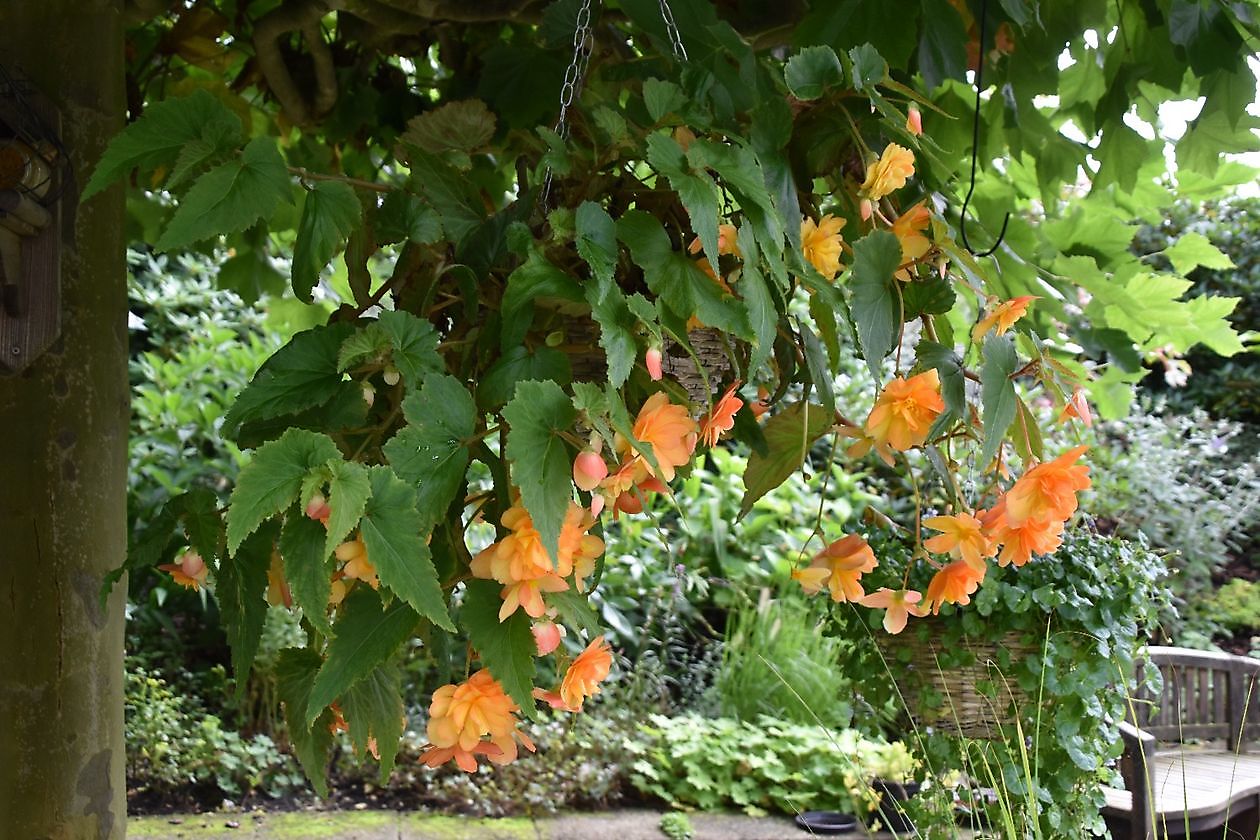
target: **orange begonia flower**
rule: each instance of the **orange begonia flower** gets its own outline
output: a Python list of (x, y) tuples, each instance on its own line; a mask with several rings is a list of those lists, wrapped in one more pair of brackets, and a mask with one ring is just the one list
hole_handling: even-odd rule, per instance
[(710, 448), (715, 446), (722, 433), (733, 428), (735, 415), (744, 405), (743, 401), (734, 394), (739, 382), (737, 381), (731, 384), (714, 406), (712, 412), (703, 416), (700, 422), (700, 439)]
[(800, 234), (802, 253), (805, 259), (827, 280), (834, 280), (840, 269), (841, 244), (843, 240), (841, 231), (845, 225), (845, 220), (828, 214), (823, 216), (817, 224), (811, 218), (805, 218), (801, 224)]
[(1083, 389), (1079, 386), (1074, 388), (1072, 396), (1068, 398), (1056, 422), (1063, 423), (1075, 418), (1080, 419), (1086, 428), (1092, 427), (1092, 414)]
[(1029, 520), (1019, 527), (1013, 527), (1006, 523), (996, 533), (996, 539), (1004, 545), (998, 559), (999, 565), (1004, 566), (1012, 563), (1018, 567), (1028, 562), (1034, 554), (1053, 554), (1062, 544), (1063, 532), (1065, 523), (1060, 520), (1037, 521)]
[[(923, 203), (918, 203), (894, 220), (891, 230), (898, 238), (901, 248), (901, 264), (908, 264), (923, 257), (931, 248), (931, 242), (923, 233), (928, 227), (932, 214)], [(904, 268), (895, 274), (896, 278), (909, 283), (913, 278), (908, 268)]]
[(612, 663), (611, 647), (602, 634), (594, 639), (570, 665), (564, 676), (558, 693), (569, 711), (580, 711), (585, 699), (597, 695), (600, 691), (599, 684), (607, 678), (610, 672)]
[(970, 603), (970, 595), (975, 592), (985, 575), (985, 565), (978, 570), (966, 561), (958, 560), (947, 565), (934, 575), (928, 586), (924, 608), (930, 608), (933, 615), (939, 614), (940, 606), (946, 603), (954, 603), (964, 606)]
[(860, 188), (860, 194), (862, 198), (875, 202), (901, 188), (914, 173), (914, 157), (912, 151), (891, 142), (883, 151), (879, 159), (868, 167), (865, 181)]
[[(732, 255), (738, 258), (742, 256), (737, 243), (737, 231), (734, 225), (721, 223), (718, 227), (718, 255)], [(702, 243), (698, 235), (691, 242), (688, 249), (691, 254), (698, 254), (702, 248)]]
[[(994, 305), (987, 316), (981, 319), (974, 328), (972, 334), (972, 341), (978, 343), (989, 330), (996, 328), (996, 335), (1002, 335), (1010, 329), (1016, 321), (1025, 315), (1032, 301), (1041, 299), (1037, 296), (1021, 296)], [(997, 298), (990, 298), (992, 303)]]
[(497, 763), (506, 763), (516, 758), (518, 738), (531, 752), (535, 747), (525, 734), (517, 730), (519, 706), (507, 696), (499, 682), (484, 668), (460, 685), (445, 685), (433, 693), (427, 733), (430, 742), (421, 758), (426, 765), (435, 767), (453, 758), (459, 767), (467, 772), (476, 772), (476, 755), (483, 754)]
[(645, 461), (644, 466), (650, 474), (656, 474), (665, 481), (673, 480), (676, 468), (689, 462), (697, 442), (698, 426), (685, 407), (671, 403), (665, 393), (659, 392), (650, 396), (641, 409), (631, 430), (635, 440), (650, 447), (659, 469), (659, 475)]
[(1038, 464), (1021, 476), (1004, 496), (1005, 517), (1009, 526), (1019, 527), (1030, 521), (1064, 521), (1077, 509), (1077, 492), (1091, 486), (1088, 466), (1075, 463), (1089, 447), (1082, 445), (1069, 450), (1052, 461)]
[(374, 565), (369, 562), (366, 547), (360, 536), (356, 535), (355, 539), (340, 544), (335, 550), (335, 557), (346, 564), (341, 569), (344, 578), (362, 580), (374, 589), (379, 589), (379, 582)]
[(849, 451), (854, 454), (861, 454), (872, 445), (887, 463), (893, 464), (891, 450), (906, 451), (925, 442), (930, 427), (945, 407), (940, 392), (939, 378), (935, 368), (907, 379), (895, 377), (881, 393), (866, 422), (864, 430), (870, 441), (861, 440)]
[(824, 584), (828, 587), (833, 601), (839, 603), (860, 600), (865, 594), (860, 582), (860, 576), (875, 569), (878, 563), (872, 550), (863, 538), (855, 534), (849, 534), (831, 543), (815, 555), (808, 569), (792, 571), (792, 577), (800, 583), (807, 594), (813, 594), (821, 590)]
[(935, 516), (924, 519), (922, 525), (943, 532), (925, 541), (924, 546), (930, 551), (942, 554), (948, 554), (956, 559), (961, 559), (982, 575), (985, 568), (985, 558), (993, 556), (996, 547), (991, 537), (985, 533), (980, 519), (973, 515), (965, 512), (950, 516)]
[(197, 552), (189, 551), (179, 556), (176, 563), (159, 565), (158, 569), (170, 573), (174, 582), (183, 587), (198, 591), (200, 587), (205, 585), (208, 575), (208, 570), (202, 557)]
[(898, 634), (905, 628), (909, 616), (922, 617), (927, 613), (919, 604), (922, 599), (922, 594), (914, 590), (893, 590), (885, 587), (862, 598), (859, 603), (868, 607), (887, 610), (882, 624), (889, 634)]

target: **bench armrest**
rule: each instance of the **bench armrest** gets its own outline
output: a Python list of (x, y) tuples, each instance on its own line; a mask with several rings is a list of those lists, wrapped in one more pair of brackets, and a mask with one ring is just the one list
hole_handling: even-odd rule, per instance
[(1121, 760), (1121, 771), (1127, 790), (1131, 793), (1132, 801), (1130, 822), (1133, 840), (1146, 840), (1153, 837), (1154, 818), (1152, 793), (1154, 789), (1154, 767), (1156, 738), (1149, 733), (1138, 729), (1127, 722), (1119, 722), (1119, 729), (1124, 748), (1124, 754)]

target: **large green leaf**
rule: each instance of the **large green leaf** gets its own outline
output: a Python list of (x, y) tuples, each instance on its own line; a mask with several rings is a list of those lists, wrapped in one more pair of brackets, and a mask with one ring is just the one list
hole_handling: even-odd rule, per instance
[(283, 705), (289, 738), (294, 748), (294, 752), (319, 796), (328, 797), (327, 770), (328, 756), (334, 738), (328, 725), (334, 716), (331, 710), (324, 709), (317, 713), (313, 722), (307, 720), (307, 710), (313, 681), (323, 661), (317, 652), (305, 648), (288, 648), (279, 652), (276, 668), (277, 696)]
[(240, 158), (223, 164), (202, 175), (184, 197), (155, 246), (158, 251), (174, 250), (205, 239), (244, 230), (259, 220), (269, 217), (281, 203), (291, 203), (291, 184), (285, 163), (278, 150), (274, 138), (258, 137), (247, 144)]
[(942, 396), (949, 413), (956, 418), (963, 418), (967, 417), (965, 393), (965, 375), (961, 360), (953, 348), (923, 338), (916, 347), (916, 354), (918, 362), (927, 367), (937, 369), (940, 381)]
[(1165, 255), (1172, 264), (1175, 271), (1180, 274), (1186, 275), (1195, 268), (1202, 266), (1210, 269), (1221, 270), (1233, 268), (1235, 263), (1200, 233), (1192, 231), (1181, 235), (1175, 244), (1166, 249)]
[(985, 338), (982, 352), (984, 359), (981, 375), (981, 390), (984, 437), (980, 463), (987, 466), (997, 453), (999, 447), (1016, 415), (1018, 398), (1011, 376), (1017, 368), (1018, 361), (1013, 341), (1009, 337), (990, 335)]
[(351, 687), (343, 696), (341, 706), (349, 728), (349, 734), (357, 755), (362, 758), (374, 738), (380, 758), (379, 782), (384, 785), (388, 780), (399, 746), (399, 741), (405, 729), (406, 719), (401, 690), (400, 674), (396, 667), (387, 664), (379, 667)]
[(343, 343), (354, 327), (345, 322), (299, 332), (263, 364), (245, 389), (236, 399), (224, 419), (223, 433), (233, 437), (244, 424), (292, 414), (324, 404), (336, 396), (342, 385), (342, 376), (338, 364), (338, 354)]
[(532, 695), (537, 645), (530, 628), (530, 619), (524, 611), (519, 609), (503, 622), (499, 621), (498, 613), (502, 605), (501, 586), (494, 581), (472, 580), (468, 584), (460, 610), (460, 621), (482, 662), (513, 700), (532, 717), (536, 716), (534, 699)]
[(901, 250), (898, 238), (888, 231), (876, 230), (854, 243), (854, 260), (851, 283), (851, 307), (863, 356), (876, 380), (881, 378), (882, 360), (894, 349), (901, 324), (899, 294), (893, 274), (900, 263)]
[(716, 182), (702, 169), (691, 171), (684, 150), (667, 132), (659, 131), (647, 136), (648, 163), (667, 178), (688, 212), (692, 226), (701, 241), (704, 253), (714, 270), (718, 271), (718, 234), (720, 197)]
[(504, 351), (520, 345), (531, 325), (535, 301), (576, 302), (584, 300), (582, 289), (573, 277), (552, 264), (538, 249), (531, 249), (526, 261), (512, 272), (507, 281), (507, 287), (501, 303), (501, 346)]
[(246, 688), (249, 671), (258, 649), (268, 606), (265, 596), (268, 582), (267, 574), (276, 537), (276, 527), (270, 526), (256, 532), (229, 557), (222, 558), (216, 580), (215, 593), (231, 653), (233, 671), (236, 681), (236, 698), (242, 697)]
[(164, 99), (148, 104), (141, 115), (111, 141), (84, 189), (80, 199), (85, 201), (134, 169), (151, 172), (164, 164), (175, 164), (172, 178), (240, 142), (242, 126), (239, 118), (207, 91), (197, 90), (188, 97)]
[(389, 606), (382, 609), (381, 598), (367, 586), (359, 584), (345, 599), (341, 616), (336, 624), (336, 636), (328, 646), (327, 656), (312, 684), (305, 713), (307, 725), (316, 720), (323, 710), (361, 679), (386, 662), (413, 633), (420, 619), (412, 609), (400, 600), (396, 600)]
[(235, 554), (238, 547), (266, 519), (283, 511), (296, 501), (304, 480), (315, 470), (323, 467), (331, 460), (341, 460), (341, 454), (332, 440), (325, 435), (301, 429), (291, 429), (278, 439), (261, 446), (241, 471), (231, 496), (227, 517), (228, 552)]
[(576, 412), (570, 400), (559, 386), (549, 381), (519, 382), (514, 399), (503, 408), (503, 416), (510, 425), (506, 454), (513, 464), (514, 482), (520, 489), (523, 502), (545, 547), (553, 559), (557, 556), (559, 535), (572, 498), (572, 472), (569, 452), (561, 433), (570, 430), (576, 419)]
[(964, 79), (967, 67), (967, 33), (959, 13), (951, 4), (932, 0), (923, 0), (921, 4), (922, 18), (922, 27), (919, 45), (918, 62), (927, 90), (932, 91), (947, 79)]
[(370, 468), (371, 493), (360, 523), (360, 529), (370, 562), (375, 567), (381, 582), (433, 623), (448, 630), (454, 630), (425, 538), (425, 531), (432, 529), (416, 509), (416, 491), (384, 465)]
[(600, 327), (600, 345), (604, 349), (607, 360), (609, 379), (617, 387), (621, 387), (629, 376), (637, 354), (634, 327), (635, 320), (624, 295), (616, 283), (614, 274), (618, 257), (615, 223), (600, 206), (588, 201), (579, 206), (576, 216), (576, 245), (579, 253), (591, 268), (593, 279), (585, 285), (585, 297), (592, 309), (592, 316)]
[(771, 417), (764, 427), (764, 435), (767, 445), (767, 453), (754, 452), (750, 457), (743, 478), (746, 491), (741, 502), (741, 517), (749, 512), (756, 501), (779, 485), (801, 467), (811, 445), (833, 424), (834, 416), (818, 405), (802, 402), (794, 404)]
[(307, 303), (311, 303), (311, 291), (326, 265), (361, 221), (363, 211), (352, 187), (339, 181), (316, 181), (306, 193), (294, 247), (291, 274), (293, 291), (297, 297)]
[(327, 532), (324, 546), (326, 555), (331, 555), (337, 545), (344, 541), (362, 517), (371, 493), (371, 487), (367, 468), (358, 462), (337, 461), (331, 464), (329, 483), (328, 505), (330, 512), (327, 523)]
[(468, 442), (474, 434), (476, 411), (471, 395), (456, 378), (443, 375), (430, 375), (419, 392), (409, 395), (403, 403), (403, 413), (408, 423), (383, 447), (393, 471), (417, 489), (417, 508), (427, 529), (437, 522), (445, 513), (461, 485), (469, 459)]
[(531, 350), (523, 346), (518, 346), (502, 354), (498, 361), (488, 369), (477, 385), (476, 400), (479, 407), (488, 411), (503, 405), (513, 398), (520, 383), (529, 380), (552, 380), (567, 384), (572, 378), (572, 367), (568, 356), (556, 348), (541, 346)]
[(787, 61), (784, 71), (785, 81), (792, 95), (801, 100), (811, 100), (819, 98), (830, 87), (837, 87), (843, 83), (844, 78), (843, 69), (835, 52), (831, 46), (818, 46), (806, 47)]
[(439, 338), (431, 323), (408, 312), (400, 311), (383, 311), (377, 319), (347, 339), (340, 349), (336, 366), (343, 372), (364, 361), (381, 361), (387, 357), (399, 372), (408, 388), (418, 388), (427, 373), (444, 370), (444, 364), (437, 350)]
[(331, 576), (335, 568), (330, 561), (333, 553), (325, 547), (327, 535), (323, 524), (303, 515), (294, 508), (285, 521), (279, 540), (279, 548), (284, 564), (285, 575), (293, 597), (307, 619), (317, 630), (328, 636), (335, 635), (327, 617), (327, 609), (331, 588)]

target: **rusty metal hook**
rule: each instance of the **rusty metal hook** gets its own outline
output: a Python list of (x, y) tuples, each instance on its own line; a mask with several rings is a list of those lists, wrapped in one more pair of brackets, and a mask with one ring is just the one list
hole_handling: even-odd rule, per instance
[(975, 73), (975, 87), (976, 95), (973, 119), (973, 131), (969, 188), (960, 212), (959, 231), (964, 246), (974, 257), (985, 257), (994, 254), (1005, 237), (1011, 213), (1006, 213), (996, 241), (990, 248), (982, 252), (978, 252), (970, 245), (966, 231), (967, 219), (967, 211), (975, 189), (980, 126), (980, 117), (982, 82), (982, 72), (985, 59), (985, 29), (987, 18), (987, 0), (983, 0), (981, 6), (979, 30), (979, 59)]

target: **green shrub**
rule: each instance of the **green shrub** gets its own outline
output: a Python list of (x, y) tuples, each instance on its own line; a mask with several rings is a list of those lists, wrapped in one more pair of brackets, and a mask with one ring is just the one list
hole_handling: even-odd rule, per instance
[(635, 757), (629, 779), (634, 787), (675, 807), (692, 807), (707, 810), (736, 807), (754, 815), (768, 811), (794, 813), (810, 809), (837, 810), (852, 813), (865, 812), (871, 806), (869, 780), (890, 761), (890, 754), (904, 752), (903, 746), (865, 738), (852, 729), (833, 732), (819, 726), (802, 726), (766, 717), (750, 722), (686, 715), (673, 718), (653, 714), (642, 728), (642, 738), (627, 743), (627, 748)]
[(694, 836), (694, 830), (688, 817), (684, 812), (673, 811), (662, 815), (659, 824), (660, 831), (670, 840), (691, 840)]
[(1241, 579), (1234, 579), (1227, 583), (1214, 593), (1204, 610), (1221, 626), (1231, 631), (1260, 629), (1260, 583)]
[(853, 708), (844, 698), (851, 696), (851, 684), (839, 663), (849, 647), (842, 638), (824, 635), (825, 615), (816, 602), (808, 601), (798, 593), (771, 600), (768, 590), (763, 590), (761, 600), (740, 605), (729, 613), (721, 667), (714, 687), (722, 715), (749, 722), (767, 716), (803, 725), (820, 723), (832, 729), (845, 728), (851, 723)]

